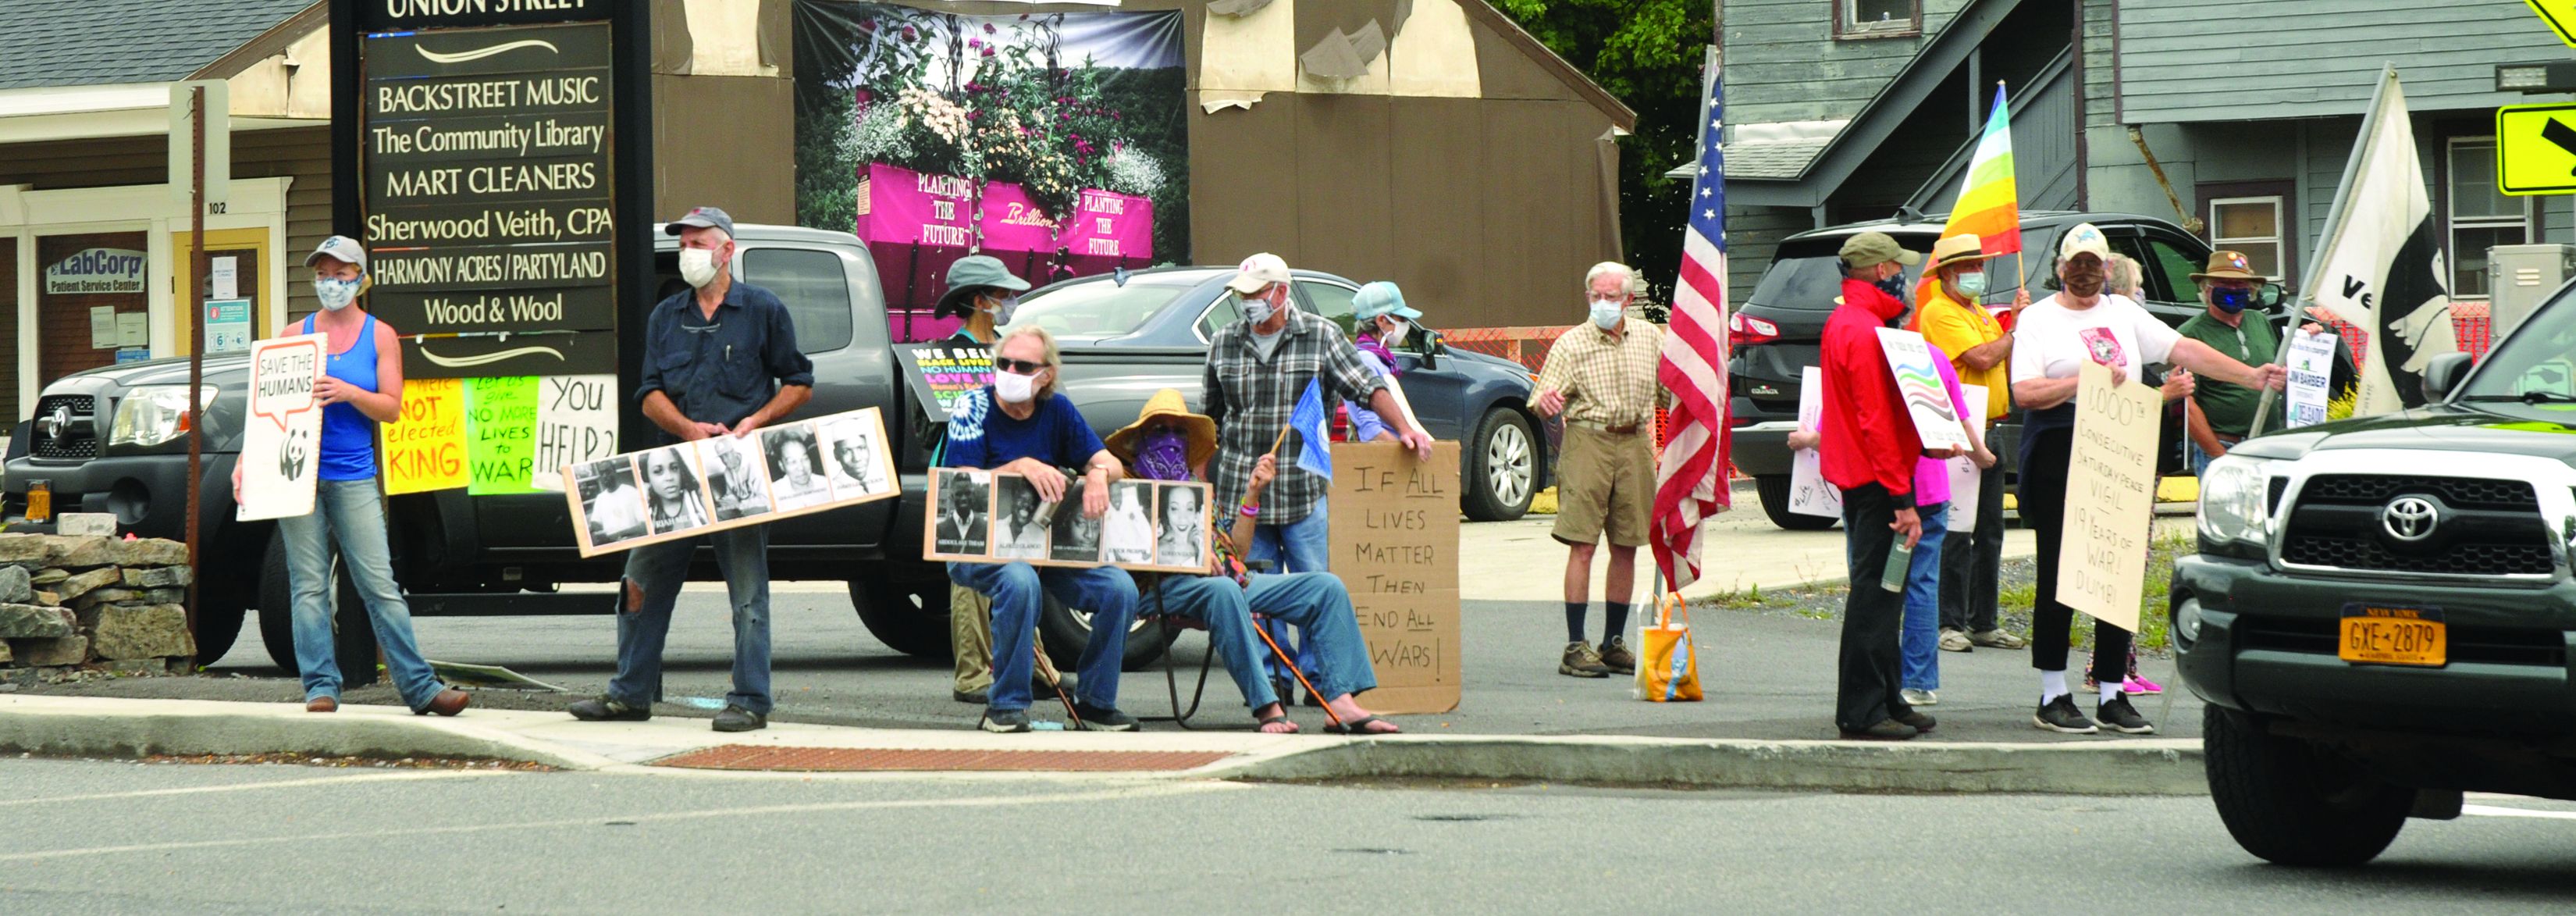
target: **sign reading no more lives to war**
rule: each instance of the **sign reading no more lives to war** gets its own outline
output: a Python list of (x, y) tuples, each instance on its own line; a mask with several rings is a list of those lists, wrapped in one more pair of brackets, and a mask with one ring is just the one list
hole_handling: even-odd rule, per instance
[(1457, 442), (1438, 442), (1431, 461), (1424, 464), (1395, 443), (1342, 443), (1332, 446), (1333, 477), (1330, 497), (1331, 571), (1348, 586), (1378, 685), (1364, 700), (1371, 709), (1386, 713), (1437, 714), (1457, 708), (1461, 693), (1458, 495), (1460, 460)]
[(2109, 369), (2087, 360), (2081, 364), (2076, 401), (2076, 421), (2064, 500), (2065, 513), (2059, 560), (2058, 600), (2099, 620), (2136, 632), (2138, 625), (2157, 482), (2155, 465), (2162, 401), (2159, 388), (2134, 381), (2114, 386)]

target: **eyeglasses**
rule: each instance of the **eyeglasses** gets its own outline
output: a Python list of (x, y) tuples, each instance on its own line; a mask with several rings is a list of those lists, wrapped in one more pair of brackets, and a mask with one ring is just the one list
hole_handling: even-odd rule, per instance
[(1020, 375), (1033, 375), (1047, 366), (1043, 363), (996, 356), (992, 360), (994, 367), (998, 370)]

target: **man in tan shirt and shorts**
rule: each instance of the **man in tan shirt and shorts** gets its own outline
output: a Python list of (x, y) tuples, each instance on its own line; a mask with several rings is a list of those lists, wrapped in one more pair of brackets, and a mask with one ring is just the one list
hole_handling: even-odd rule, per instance
[[(1633, 593), (1637, 548), (1647, 543), (1655, 474), (1652, 440), (1658, 388), (1655, 377), (1663, 333), (1656, 325), (1625, 314), (1639, 284), (1631, 268), (1606, 261), (1591, 268), (1584, 281), (1589, 320), (1562, 333), (1554, 343), (1538, 379), (1535, 410), (1543, 416), (1563, 416), (1565, 432), (1558, 468), (1558, 516), (1551, 535), (1570, 546), (1563, 587), (1569, 640), (1558, 669), (1562, 675), (1596, 678), (1635, 672), (1635, 658), (1622, 639)], [(1605, 636), (1597, 653), (1583, 634), (1590, 574), (1597, 546), (1605, 537), (1610, 545), (1610, 565), (1605, 591)]]

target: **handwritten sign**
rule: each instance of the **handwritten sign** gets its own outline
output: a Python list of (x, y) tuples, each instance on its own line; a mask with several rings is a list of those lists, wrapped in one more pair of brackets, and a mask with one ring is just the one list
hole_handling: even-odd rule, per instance
[(984, 346), (936, 342), (896, 348), (907, 381), (932, 422), (946, 422), (957, 398), (991, 383), (991, 350)]
[(1929, 347), (1919, 333), (1881, 328), (1877, 332), (1900, 395), (1910, 414), (1923, 446), (1926, 450), (1969, 446), (1965, 431), (1949, 397)]
[(467, 379), (469, 494), (478, 495), (538, 492), (533, 484), (535, 432), (538, 410), (538, 378), (531, 376)]
[(1364, 701), (1381, 713), (1437, 714), (1457, 708), (1461, 694), (1458, 496), (1460, 459), (1456, 442), (1438, 442), (1430, 463), (1417, 460), (1395, 443), (1340, 443), (1332, 446), (1335, 474), (1330, 494), (1330, 568), (1348, 587), (1379, 686)]
[(2114, 386), (2109, 369), (2087, 360), (2080, 368), (2071, 461), (2064, 498), (2065, 517), (2059, 561), (2058, 600), (2097, 619), (2135, 632), (2138, 625), (2156, 485), (2155, 462), (2162, 401), (2158, 388), (2133, 381)]
[(2297, 428), (2326, 422), (2335, 336), (2327, 333), (2296, 333), (2293, 337), (2288, 358), (2287, 413), (2286, 427)]
[(539, 379), (532, 485), (541, 490), (560, 491), (565, 487), (558, 469), (568, 465), (586, 464), (617, 454), (618, 412), (619, 401), (614, 375), (547, 376)]
[(465, 395), (463, 379), (419, 379), (407, 381), (403, 387), (400, 418), (380, 427), (385, 492), (390, 495), (459, 488), (468, 486)]
[[(1811, 448), (1794, 450), (1790, 490), (1790, 513), (1835, 518), (1842, 516), (1842, 501), (1840, 491), (1821, 476), (1820, 451)], [(1824, 382), (1820, 367), (1808, 366), (1802, 372), (1798, 427), (1804, 431), (1820, 431)]]
[(252, 345), (252, 386), (239, 461), (242, 477), (236, 517), (243, 521), (304, 516), (313, 511), (320, 460), (319, 439), (323, 411), (312, 393), (324, 370), (326, 350), (323, 334), (291, 336), (258, 341)]
[[(1947, 461), (1950, 484), (1950, 497), (1945, 517), (1946, 530), (1951, 533), (1973, 532), (1984, 469), (1978, 468), (1971, 457), (1963, 456)], [(1984, 418), (1989, 395), (1986, 386), (1962, 384), (1961, 388), (1962, 398), (1966, 406), (1966, 417)]]

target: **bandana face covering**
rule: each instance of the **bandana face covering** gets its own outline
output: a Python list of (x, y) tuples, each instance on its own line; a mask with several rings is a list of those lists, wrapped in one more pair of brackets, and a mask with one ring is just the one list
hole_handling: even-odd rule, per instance
[(1160, 481), (1187, 481), (1191, 475), (1187, 461), (1187, 441), (1179, 432), (1163, 431), (1147, 434), (1137, 451), (1136, 468), (1139, 477)]

